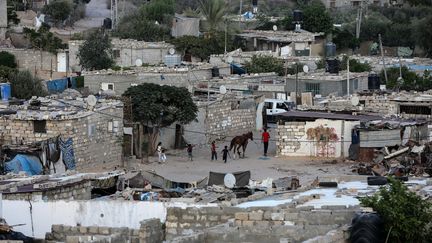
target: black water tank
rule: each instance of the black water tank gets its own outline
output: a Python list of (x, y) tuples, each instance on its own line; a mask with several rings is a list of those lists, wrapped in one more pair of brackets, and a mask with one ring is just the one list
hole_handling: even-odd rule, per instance
[(380, 88), (380, 78), (377, 74), (373, 73), (371, 73), (370, 75), (369, 73), (368, 80), (368, 89), (371, 90), (379, 90)]
[(325, 51), (326, 57), (334, 57), (336, 54), (336, 44), (333, 43), (333, 42), (330, 42), (326, 43), (325, 47)]
[(339, 60), (334, 58), (330, 58), (326, 59), (326, 64), (325, 68), (326, 72), (334, 74), (338, 74), (339, 72)]
[(216, 66), (214, 66), (211, 71), (212, 73), (212, 77), (219, 77), (219, 68)]
[(258, 4), (258, 0), (252, 0), (252, 4), (253, 6), (257, 6)]
[(112, 20), (109, 18), (105, 18), (103, 22), (103, 27), (106, 29), (112, 29)]
[(302, 22), (303, 20), (303, 12), (300, 10), (294, 10), (293, 13), (293, 22)]

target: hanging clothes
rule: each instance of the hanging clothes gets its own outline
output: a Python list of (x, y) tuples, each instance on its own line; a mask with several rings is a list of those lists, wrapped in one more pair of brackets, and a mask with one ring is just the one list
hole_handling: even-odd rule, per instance
[(64, 140), (60, 138), (59, 140), (60, 142), (60, 148), (62, 153), (63, 161), (65, 165), (67, 170), (72, 170), (76, 168), (75, 159), (74, 155), (73, 142), (72, 138), (68, 138), (68, 139), (64, 141)]

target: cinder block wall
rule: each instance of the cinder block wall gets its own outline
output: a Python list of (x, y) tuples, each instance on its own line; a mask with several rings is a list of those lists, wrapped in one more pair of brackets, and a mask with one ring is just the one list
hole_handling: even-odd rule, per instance
[(33, 200), (40, 196), (44, 199), (51, 200), (63, 200), (61, 199), (70, 200), (91, 200), (91, 192), (92, 186), (90, 181), (85, 181), (87, 182), (72, 184), (73, 185), (62, 186), (61, 188), (47, 189), (40, 192), (20, 193), (2, 194), (4, 200)]
[(114, 228), (98, 226), (77, 226), (55, 225), (52, 226), (51, 232), (46, 234), (46, 240), (50, 241), (71, 243), (74, 242), (119, 242), (142, 243), (159, 243), (163, 241), (164, 237), (164, 233), (160, 219), (149, 219), (141, 222), (140, 229), (131, 229), (126, 227), (118, 228)]
[[(78, 118), (67, 120), (46, 120), (46, 133), (34, 133), (33, 120), (27, 120), (10, 119), (3, 116), (0, 119), (0, 127), (3, 144), (14, 144), (27, 143), (41, 141), (61, 135), (63, 139), (72, 138), (76, 165), (77, 170), (84, 171), (91, 169), (111, 169), (122, 166), (122, 161), (123, 111), (122, 107), (108, 108), (96, 113)], [(108, 122), (119, 121), (119, 126), (117, 132), (108, 131)], [(96, 133), (90, 136), (88, 126), (93, 124), (96, 125)], [(43, 118), (43, 113), (41, 110), (41, 115)]]

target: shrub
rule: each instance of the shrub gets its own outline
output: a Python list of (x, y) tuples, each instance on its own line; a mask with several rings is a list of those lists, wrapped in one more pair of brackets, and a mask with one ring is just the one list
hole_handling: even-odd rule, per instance
[(1, 51), (0, 54), (0, 66), (3, 66), (11, 68), (16, 68), (17, 66), (16, 60), (14, 55), (10, 53), (5, 51)]
[(383, 187), (373, 196), (359, 199), (363, 206), (372, 207), (381, 217), (384, 221), (385, 229), (388, 235), (388, 239), (387, 242), (428, 242), (431, 238), (431, 231), (428, 224), (429, 224), (432, 217), (432, 205), (429, 201), (424, 200), (413, 192), (409, 191), (407, 187), (398, 180), (388, 177), (389, 183), (388, 187)]

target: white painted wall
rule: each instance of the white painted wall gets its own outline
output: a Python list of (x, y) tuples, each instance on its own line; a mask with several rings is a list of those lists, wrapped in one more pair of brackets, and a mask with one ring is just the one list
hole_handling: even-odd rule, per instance
[[(355, 125), (361, 122), (357, 121), (329, 120), (325, 119), (318, 119), (312, 122), (306, 122), (305, 129), (305, 134), (298, 140), (302, 141), (299, 149), (295, 152), (288, 155), (295, 156), (317, 156), (321, 157), (318, 152), (319, 149), (316, 142), (312, 140), (308, 140), (307, 135), (308, 129), (312, 129), (321, 126), (335, 129), (335, 133), (336, 133), (338, 137), (338, 141), (334, 142), (331, 142), (331, 146), (334, 147), (334, 154), (328, 154), (328, 157), (332, 157), (336, 158), (342, 156), (347, 157), (349, 148), (351, 144), (351, 131)], [(306, 141), (311, 141), (307, 143)]]
[(216, 207), (217, 204), (204, 204), (197, 205), (178, 202), (172, 202), (168, 203), (158, 202), (127, 201), (119, 200), (100, 200), (78, 201), (50, 201), (46, 202), (41, 200), (35, 201), (9, 200), (2, 200), (0, 195), (0, 212), (3, 216), (9, 225), (25, 224), (26, 225), (14, 227), (14, 230), (36, 238), (45, 238), (46, 233), (51, 232), (51, 228), (53, 224), (62, 224), (70, 226), (75, 226), (79, 224), (83, 226), (129, 227), (127, 228), (139, 229), (141, 220), (153, 218), (157, 218), (165, 223), (168, 207), (179, 207), (183, 208), (190, 207)]
[[(2, 214), (9, 225), (24, 224), (27, 225), (14, 227), (14, 230), (21, 232), (28, 236), (32, 236), (38, 238), (45, 238), (45, 234), (51, 231), (52, 224), (63, 224), (73, 226), (80, 224), (84, 226), (130, 227), (138, 230), (140, 226), (139, 222), (146, 219), (157, 218), (164, 222), (166, 218), (167, 210), (167, 204), (159, 202), (121, 201), (110, 201), (106, 200), (102, 201), (51, 201), (47, 202), (41, 201), (21, 201), (3, 200)], [(33, 223), (33, 231), (32, 228), (32, 221)]]

